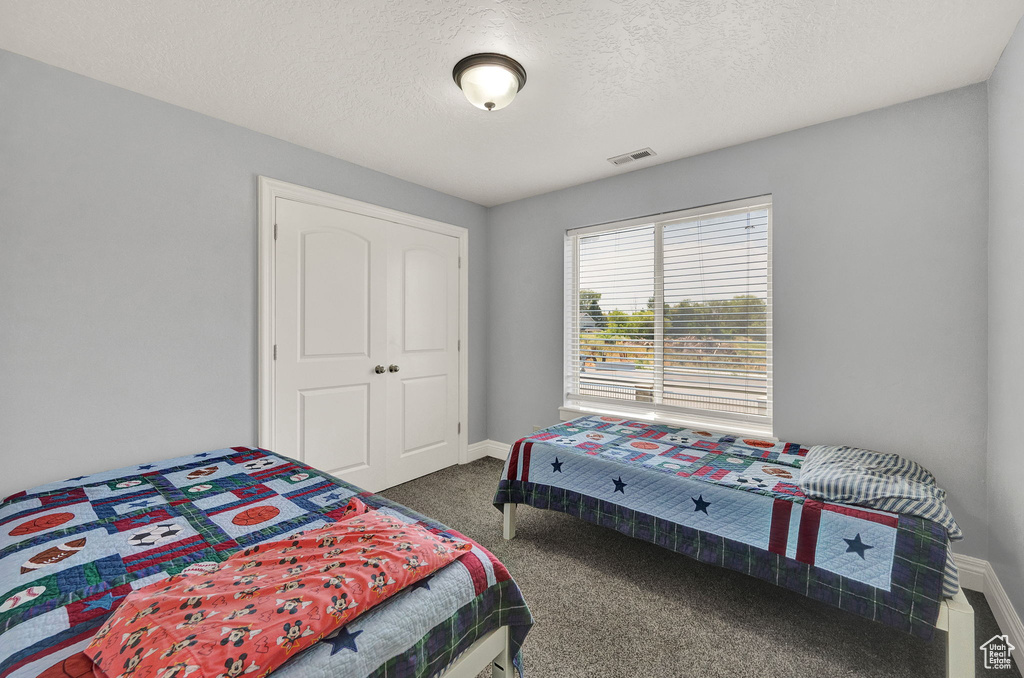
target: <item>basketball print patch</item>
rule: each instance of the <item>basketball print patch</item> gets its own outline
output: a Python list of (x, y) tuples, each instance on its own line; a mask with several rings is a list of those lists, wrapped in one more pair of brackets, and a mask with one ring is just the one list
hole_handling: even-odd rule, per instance
[(67, 512), (60, 513), (48, 514), (25, 522), (18, 525), (8, 533), (12, 536), (20, 536), (27, 535), (57, 527), (75, 518), (75, 514)]
[(93, 661), (87, 657), (84, 653), (79, 652), (65, 659), (61, 660), (47, 669), (39, 675), (39, 678), (91, 678), (94, 676), (93, 669)]
[(257, 525), (277, 517), (280, 513), (280, 509), (274, 506), (268, 505), (263, 505), (243, 511), (234, 516), (231, 523), (241, 526), (248, 526)]

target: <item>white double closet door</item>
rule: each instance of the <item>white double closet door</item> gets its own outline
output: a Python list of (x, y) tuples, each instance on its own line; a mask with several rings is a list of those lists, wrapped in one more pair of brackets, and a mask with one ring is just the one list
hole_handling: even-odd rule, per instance
[(435, 471), (458, 462), (459, 432), (459, 240), (455, 237), (352, 212), (277, 197), (276, 206), (274, 317), (276, 356), (274, 363), (274, 444), (280, 452), (374, 492)]

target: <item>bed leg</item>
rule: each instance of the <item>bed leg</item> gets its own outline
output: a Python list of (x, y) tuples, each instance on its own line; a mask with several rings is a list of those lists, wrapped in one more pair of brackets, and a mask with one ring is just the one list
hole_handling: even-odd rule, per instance
[(952, 599), (945, 601), (948, 609), (947, 636), (947, 678), (975, 678), (975, 627), (974, 612), (962, 590)]
[(516, 532), (516, 512), (517, 504), (511, 503), (507, 503), (503, 505), (503, 533), (504, 539), (509, 540), (514, 539)]
[(504, 627), (505, 641), (503, 651), (492, 661), (492, 678), (516, 678), (516, 671), (513, 665), (510, 651), (509, 640), (510, 627)]

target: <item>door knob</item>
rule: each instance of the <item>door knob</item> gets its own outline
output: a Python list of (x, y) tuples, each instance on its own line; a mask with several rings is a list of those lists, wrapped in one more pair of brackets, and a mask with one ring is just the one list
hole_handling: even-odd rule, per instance
[(380, 374), (384, 373), (386, 369), (383, 365), (376, 365), (374, 369), (374, 373)]
[(389, 372), (393, 373), (397, 373), (400, 369), (399, 366), (395, 364), (391, 364), (388, 368)]

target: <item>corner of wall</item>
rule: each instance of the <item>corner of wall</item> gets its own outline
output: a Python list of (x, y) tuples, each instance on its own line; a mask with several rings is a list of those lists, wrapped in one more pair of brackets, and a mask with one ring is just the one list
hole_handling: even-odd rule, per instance
[(484, 235), (483, 259), (474, 265), (481, 267), (483, 284), (485, 318), (482, 324), (483, 332), (483, 341), (484, 363), (487, 367), (484, 379), (484, 391), (482, 395), (482, 405), (485, 411), (484, 419), (485, 429), (481, 441), (489, 441), (494, 433), (494, 424), (490, 404), (495, 401), (491, 396), (491, 390), (494, 386), (494, 381), (491, 377), (491, 361), (494, 354), (492, 348), (492, 339), (494, 328), (494, 287), (491, 283), (491, 278), (494, 268), (493, 263), (495, 255), (493, 251), (495, 238), (493, 237), (494, 219), (494, 211), (497, 206), (485, 207), (485, 212), (482, 231)]
[(1020, 215), (1024, 208), (1024, 198), (1019, 189), (1024, 182), (1024, 126), (1019, 113), (1024, 104), (1024, 22), (1023, 18), (1018, 24), (986, 85), (988, 97), (988, 262), (987, 273), (988, 293), (986, 491), (987, 521), (990, 530), (989, 561), (1005, 592), (1006, 601), (1019, 613), (1024, 609), (1024, 498), (1019, 491), (1024, 478), (1019, 449), (1020, 412), (1024, 407), (1024, 387), (1019, 377), (1024, 371), (1024, 361), (1019, 352), (1019, 335), (1024, 329), (1024, 274), (1017, 263), (1024, 254), (1024, 233)]

